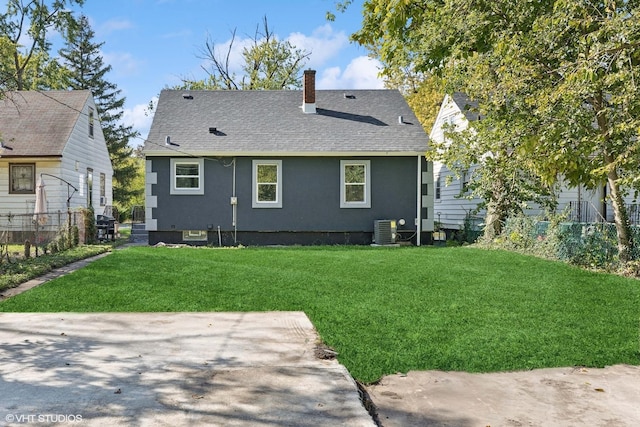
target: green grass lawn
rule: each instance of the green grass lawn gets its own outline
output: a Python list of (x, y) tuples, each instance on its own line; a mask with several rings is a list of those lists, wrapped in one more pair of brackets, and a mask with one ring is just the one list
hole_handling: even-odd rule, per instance
[(468, 247), (452, 248), (413, 247), (401, 248), (337, 247), (214, 249), (133, 247), (119, 250), (81, 270), (0, 303), (0, 312), (117, 312), (302, 310), (309, 316), (326, 344), (339, 351), (339, 359), (357, 379), (369, 383), (389, 373), (431, 369), (477, 372), (517, 370), (564, 366), (602, 366), (623, 363), (640, 365), (640, 281), (607, 274), (587, 272), (567, 265), (502, 251), (490, 251)]

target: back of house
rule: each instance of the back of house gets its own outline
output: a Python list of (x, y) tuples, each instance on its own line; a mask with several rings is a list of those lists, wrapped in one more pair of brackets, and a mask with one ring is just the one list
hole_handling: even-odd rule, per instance
[(417, 244), (430, 238), (433, 227), (432, 168), (424, 159), (428, 137), (401, 94), (394, 90), (315, 90), (315, 71), (306, 70), (303, 91), (162, 91), (144, 151), (146, 156), (146, 221), (150, 245), (162, 242), (218, 245), (369, 244), (375, 240), (376, 224), (389, 232), (396, 226), (394, 237)]

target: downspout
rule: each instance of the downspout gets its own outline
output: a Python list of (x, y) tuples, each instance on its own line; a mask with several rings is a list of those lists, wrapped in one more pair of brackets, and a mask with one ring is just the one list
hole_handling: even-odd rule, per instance
[(418, 155), (417, 160), (417, 203), (416, 236), (416, 246), (421, 246), (421, 226), (422, 220), (421, 215), (421, 211), (422, 185), (421, 181), (422, 175), (421, 164), (421, 155)]
[(233, 233), (234, 245), (237, 245), (237, 207), (236, 184), (236, 158), (234, 157), (232, 162), (233, 166), (232, 179), (232, 200), (236, 201), (232, 205), (232, 224), (234, 232)]

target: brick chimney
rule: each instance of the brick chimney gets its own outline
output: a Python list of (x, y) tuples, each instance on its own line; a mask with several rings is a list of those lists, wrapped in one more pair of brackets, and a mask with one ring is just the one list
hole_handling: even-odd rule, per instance
[(309, 69), (304, 71), (303, 88), (303, 102), (302, 109), (305, 114), (316, 114), (315, 93), (315, 77), (316, 71)]

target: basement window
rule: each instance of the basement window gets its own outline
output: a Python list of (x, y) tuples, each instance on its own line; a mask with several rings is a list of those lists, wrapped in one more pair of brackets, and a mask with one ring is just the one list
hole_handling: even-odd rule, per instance
[(206, 230), (184, 230), (182, 233), (182, 240), (185, 241), (207, 241), (208, 235), (208, 234)]

